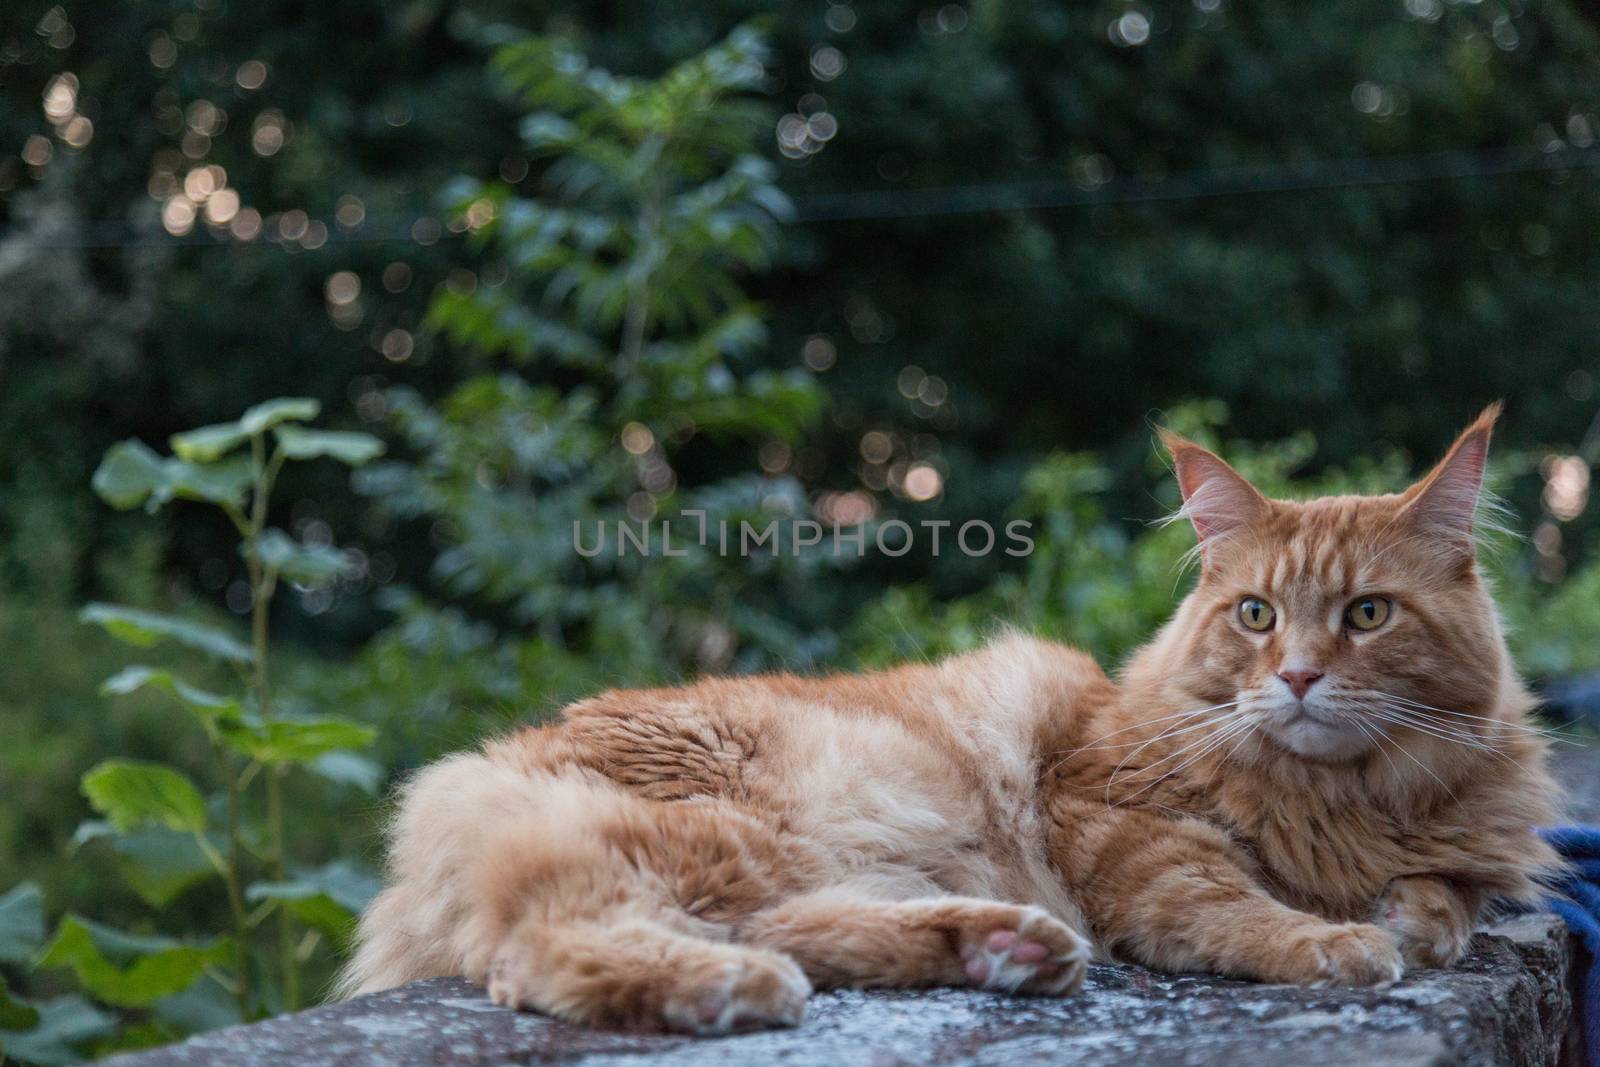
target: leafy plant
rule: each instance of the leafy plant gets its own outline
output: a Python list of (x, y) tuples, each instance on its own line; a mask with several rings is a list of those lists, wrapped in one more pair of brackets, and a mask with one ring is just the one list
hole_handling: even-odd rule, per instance
[[(356, 467), (382, 454), (383, 444), (369, 435), (315, 430), (301, 425), (320, 414), (314, 399), (277, 399), (250, 408), (239, 420), (174, 435), (168, 457), (134, 440), (110, 448), (92, 482), (100, 497), (115, 508), (156, 510), (179, 499), (220, 508), (237, 530), (251, 595), (249, 640), (199, 622), (130, 606), (94, 603), (83, 609), (82, 620), (139, 649), (171, 642), (226, 664), (240, 676), (237, 694), (214, 693), (159, 667), (132, 664), (104, 681), (105, 696), (157, 691), (188, 713), (210, 742), (221, 796), (211, 799), (187, 770), (161, 763), (116, 758), (103, 760), (81, 776), (81, 791), (103, 819), (80, 826), (76, 843), (109, 837), (128, 864), (133, 888), (154, 907), (162, 907), (191, 885), (210, 876), (224, 885), (232, 927), (203, 938), (132, 934), (68, 913), (45, 945), (36, 945), (40, 914), (37, 891), (25, 886), (0, 899), (0, 959), (31, 958), (40, 967), (68, 969), (92, 998), (122, 1009), (147, 1009), (209, 981), (232, 995), (237, 1019), (300, 1005), (302, 966), (321, 938), (339, 939), (373, 890), (372, 879), (342, 863), (311, 872), (290, 866), (282, 785), (288, 772), (336, 754), (347, 759), (375, 737), (372, 728), (347, 719), (286, 714), (274, 707), (268, 627), (271, 602), (282, 581), (304, 588), (332, 582), (346, 569), (343, 554), (327, 546), (303, 543), (269, 524), (272, 489), (285, 463), (327, 457)], [(0, 1026), (25, 1033), (7, 1038), (12, 1055), (51, 1063), (57, 1045), (100, 1035), (105, 1016), (85, 1014), (64, 1001), (35, 1007), (3, 999)], [(258, 943), (268, 922), (275, 928), (269, 948)], [(250, 803), (258, 790), (264, 795), (258, 820)]]
[[(620, 77), (595, 68), (563, 40), (533, 37), (502, 47), (491, 63), (527, 113), (520, 126), (526, 151), (538, 160), (537, 198), (506, 182), (459, 181), (450, 206), (467, 228), (485, 280), (505, 267), (505, 282), (443, 287), (429, 311), (431, 328), (496, 368), (462, 383), (437, 405), (404, 388), (390, 391), (387, 407), (417, 461), (374, 464), (356, 482), (403, 521), (425, 523), (440, 544), (431, 595), (391, 593), (388, 603), (402, 620), (379, 640), (350, 698), (399, 707), (413, 725), (464, 706), (526, 711), (602, 679), (639, 681), (740, 662), (817, 659), (810, 635), (791, 620), (785, 586), (805, 579), (793, 561), (723, 559), (698, 534), (719, 524), (809, 515), (808, 503), (792, 476), (762, 474), (755, 460), (762, 445), (788, 450), (820, 409), (821, 392), (806, 371), (763, 368), (763, 311), (743, 291), (744, 278), (770, 264), (789, 204), (774, 184), (776, 170), (753, 150), (765, 128), (754, 92), (762, 86), (766, 46), (755, 30), (743, 29), (654, 79)], [(648, 561), (609, 550), (587, 559), (574, 550), (575, 528), (615, 530), (619, 521), (644, 530), (657, 547)], [(672, 524), (673, 555), (660, 551), (662, 521)]]

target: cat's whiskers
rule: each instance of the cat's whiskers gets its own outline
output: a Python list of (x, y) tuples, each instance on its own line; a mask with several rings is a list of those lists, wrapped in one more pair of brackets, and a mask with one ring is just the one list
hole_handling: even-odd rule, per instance
[(1241, 748), (1250, 741), (1254, 735), (1252, 730), (1245, 730), (1239, 738), (1216, 763), (1202, 785), (1204, 789), (1209, 789), (1221, 767), (1230, 761)]
[(1438, 738), (1482, 751), (1490, 752), (1497, 751), (1483, 739), (1465, 731), (1458, 730), (1417, 715), (1400, 706), (1387, 704), (1380, 707), (1368, 707), (1367, 714), (1391, 723), (1409, 727)]
[[(1201, 728), (1230, 724), (1248, 712), (1241, 710), (1234, 710), (1183, 729), (1168, 730), (1149, 739), (1124, 756), (1112, 771), (1107, 783), (1108, 800), (1111, 787), (1117, 777), (1130, 760), (1135, 759), (1145, 748), (1167, 738)], [(1154, 763), (1146, 765), (1133, 773), (1140, 773), (1186, 751), (1194, 745), (1202, 742), (1211, 735), (1207, 735), (1186, 744)]]
[(1520, 732), (1536, 735), (1560, 743), (1573, 743), (1573, 739), (1555, 729), (1537, 727), (1524, 723), (1494, 718), (1453, 710), (1439, 708), (1413, 699), (1381, 692), (1377, 694), (1387, 701), (1402, 704), (1416, 710), (1485, 724), (1477, 729), (1493, 729), (1504, 732)]
[(1380, 726), (1363, 722), (1359, 715), (1347, 713), (1346, 720), (1372, 742), (1377, 751), (1384, 757), (1396, 779), (1400, 778), (1399, 770), (1384, 746), (1384, 742), (1393, 740)]
[[(1212, 720), (1196, 723), (1191, 723), (1195, 718), (1237, 706), (1238, 700), (1144, 720), (1108, 733), (1094, 740), (1075, 748), (1056, 751), (1052, 754), (1060, 757), (1046, 769), (1045, 774), (1053, 773), (1074, 756), (1094, 748), (1105, 748), (1110, 749), (1134, 747), (1136, 752), (1150, 743), (1209, 725)], [(1173, 726), (1146, 740), (1136, 740), (1111, 744), (1103, 744), (1107, 739), (1164, 722), (1172, 722)]]
[[(1189, 722), (1176, 724), (1148, 739), (1136, 740), (1106, 744), (1095, 742), (1072, 751), (1073, 754), (1091, 748), (1114, 749), (1146, 746), (1157, 741), (1201, 729), (1214, 723), (1216, 719), (1206, 719), (1199, 722)], [(1185, 715), (1184, 719), (1189, 720), (1200, 714), (1222, 710), (1233, 706), (1238, 702), (1232, 702)], [(1127, 731), (1116, 731), (1120, 733)]]
[(1397, 750), (1436, 782), (1454, 802), (1458, 800), (1453, 791), (1433, 770), (1411, 753), (1400, 740), (1392, 735), (1387, 735), (1394, 744)]
[[(1163, 781), (1174, 778), (1196, 762), (1219, 749), (1228, 742), (1243, 735), (1247, 737), (1261, 722), (1259, 717), (1247, 712), (1235, 718), (1216, 733), (1189, 745), (1178, 751), (1185, 752), (1198, 748), (1196, 752), (1181, 764), (1161, 773), (1136, 791), (1113, 802), (1108, 798), (1116, 775), (1107, 783), (1107, 802), (1109, 807), (1117, 807), (1132, 800)], [(1151, 764), (1134, 773), (1142, 773), (1152, 769), (1158, 764)]]
[(1495, 743), (1504, 742), (1517, 735), (1536, 736), (1559, 742), (1569, 740), (1553, 732), (1524, 724), (1440, 708), (1409, 698), (1376, 690), (1363, 690), (1344, 696), (1362, 709), (1375, 714), (1381, 709), (1404, 719), (1402, 724), (1424, 731), (1450, 735), (1448, 739), (1455, 740), (1503, 755), (1495, 747)]
[(1075, 749), (1063, 750), (1067, 754), (1074, 754), (1099, 745), (1105, 739), (1152, 725), (1177, 719), (1187, 719), (1210, 712), (1235, 706), (1239, 701), (1235, 700), (1205, 707), (1188, 710), (1148, 719), (1143, 719), (1129, 725), (1102, 735), (1097, 739)]
[[(1463, 745), (1491, 755), (1514, 766), (1517, 761), (1496, 746), (1520, 735), (1543, 737), (1558, 742), (1565, 739), (1534, 727), (1472, 714), (1452, 712), (1396, 695), (1373, 691), (1382, 701), (1382, 709), (1369, 708), (1369, 713), (1380, 717), (1387, 716), (1387, 721), (1446, 741)], [(1453, 718), (1469, 720), (1457, 723)]]
[[(1245, 719), (1253, 715), (1251, 711), (1240, 709), (1208, 721), (1207, 725), (1218, 727), (1215, 731), (1187, 742), (1153, 762), (1137, 767), (1128, 773), (1135, 775), (1145, 774), (1173, 759), (1178, 759), (1210, 742), (1218, 739), (1219, 735), (1228, 734)], [(1108, 791), (1130, 759), (1138, 755), (1136, 751), (1127, 755), (1112, 771), (1107, 784)]]
[(1459, 745), (1499, 759), (1513, 766), (1518, 766), (1515, 760), (1492, 746), (1468, 736), (1439, 729), (1433, 724), (1424, 722), (1406, 715), (1403, 709), (1389, 706), (1384, 710), (1369, 709), (1368, 715), (1397, 726), (1405, 727), (1446, 742)]

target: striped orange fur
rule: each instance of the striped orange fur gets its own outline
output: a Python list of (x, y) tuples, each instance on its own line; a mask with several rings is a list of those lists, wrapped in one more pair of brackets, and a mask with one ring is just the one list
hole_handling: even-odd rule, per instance
[(368, 991), (431, 975), (464, 975), (487, 986), (495, 1001), (587, 1023), (708, 1033), (799, 1022), (812, 987), (959, 984), (1047, 995), (1076, 991), (1092, 955), (1267, 981), (1366, 985), (1395, 980), (1405, 967), (1453, 963), (1488, 899), (1532, 900), (1556, 859), (1531, 830), (1552, 816), (1544, 749), (1475, 560), (1472, 524), (1495, 408), (1470, 425), (1434, 471), (1402, 494), (1291, 502), (1266, 499), (1210, 451), (1165, 435), (1200, 544), (1201, 576), (1172, 619), (1112, 681), (1085, 654), (1015, 633), (967, 655), (860, 676), (714, 678), (681, 688), (608, 692), (568, 707), (562, 720), (432, 764), (405, 786), (392, 828), (388, 887), (365, 915), (343, 990)]

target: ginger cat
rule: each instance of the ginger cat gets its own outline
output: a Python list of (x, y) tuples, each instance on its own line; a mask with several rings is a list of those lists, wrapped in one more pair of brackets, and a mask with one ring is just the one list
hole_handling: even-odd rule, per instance
[(1084, 653), (1016, 634), (947, 661), (858, 676), (712, 678), (683, 688), (608, 692), (568, 707), (562, 720), (432, 764), (406, 785), (392, 830), (389, 886), (364, 916), (344, 992), (374, 991), (426, 976), (463, 975), (486, 986), (494, 1001), (579, 1022), (708, 1033), (799, 1022), (813, 987), (963, 985), (1038, 995), (1075, 992), (1091, 956), (1275, 982), (1373, 985), (1458, 959), (1487, 900), (1531, 901), (1558, 860), (1531, 829), (1552, 816), (1544, 749), (1476, 564), (1472, 527), (1496, 406), (1479, 416), (1427, 477), (1400, 495), (1269, 501), (1212, 452), (1164, 433), (1199, 545), (1201, 575), (1173, 618), (1112, 682)]

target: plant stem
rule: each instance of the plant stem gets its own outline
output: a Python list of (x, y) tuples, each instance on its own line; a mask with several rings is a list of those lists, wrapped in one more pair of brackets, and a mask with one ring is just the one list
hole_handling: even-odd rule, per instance
[[(288, 909), (280, 903), (277, 914), (279, 953), (283, 974), (283, 1004), (285, 1012), (297, 1010), (299, 999), (299, 967), (295, 952), (292, 917)], [(273, 835), (272, 871), (274, 879), (280, 882), (287, 881), (285, 858), (284, 823), (281, 781), (281, 768), (270, 768), (266, 782), (269, 821)]]
[[(253, 684), (260, 716), (265, 722), (272, 716), (269, 667), (268, 624), (271, 599), (275, 590), (276, 576), (263, 565), (253, 543), (247, 566), (253, 595), (252, 614), (252, 639), (255, 667)], [(258, 434), (252, 438), (252, 460), (255, 477), (248, 534), (255, 543), (265, 531), (272, 484), (284, 460), (281, 450), (267, 462), (263, 437)], [(285, 828), (282, 792), (282, 768), (266, 768), (267, 817), (270, 843), (269, 870), (272, 878), (279, 883), (287, 881)], [(284, 1011), (296, 1011), (299, 1001), (299, 970), (294, 951), (294, 933), (291, 913), (280, 905), (277, 918), (279, 956)]]
[(250, 931), (240, 887), (242, 847), (239, 825), (240, 793), (238, 776), (234, 772), (233, 762), (219, 744), (218, 751), (227, 788), (226, 821), (229, 850), (223, 872), (234, 926), (236, 949), (236, 969), (235, 992), (242, 1020), (249, 1021), (251, 1016), (250, 1003)]

